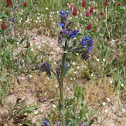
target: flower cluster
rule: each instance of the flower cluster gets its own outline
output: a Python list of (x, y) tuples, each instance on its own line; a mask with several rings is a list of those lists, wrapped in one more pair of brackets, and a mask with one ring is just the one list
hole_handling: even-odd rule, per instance
[(70, 11), (66, 11), (62, 10), (60, 11), (61, 17), (61, 22), (67, 21), (68, 17), (71, 12)]
[(105, 0), (105, 4), (103, 5), (107, 6), (108, 4), (108, 0)]
[(75, 6), (73, 11), (73, 15), (76, 16), (77, 14), (77, 7)]
[(70, 26), (72, 23), (72, 21), (67, 22), (69, 14), (72, 12), (68, 11), (65, 11), (61, 10), (60, 15), (61, 13), (61, 23), (59, 23), (59, 26), (63, 27), (62, 28), (62, 29), (59, 36), (58, 42), (60, 45), (66, 36), (69, 41), (70, 38), (74, 38), (77, 34), (78, 35), (79, 30), (78, 32), (78, 30), (74, 30), (72, 31), (70, 27)]
[(87, 34), (84, 39), (82, 41), (80, 45), (86, 47), (86, 49), (81, 56), (83, 58), (81, 59), (88, 60), (90, 57), (91, 51), (94, 45), (94, 43), (93, 38), (89, 38)]
[(88, 35), (85, 35), (85, 37), (82, 41), (82, 46), (84, 46), (88, 45), (88, 49), (90, 52), (93, 46), (93, 42), (94, 44), (93, 38), (89, 38)]
[(7, 6), (12, 6), (12, 0), (7, 0)]
[(6, 25), (4, 20), (1, 26), (2, 29), (6, 29)]
[(24, 7), (27, 7), (27, 3), (25, 1), (24, 3)]
[(120, 2), (116, 5), (121, 6), (121, 2)]
[(92, 29), (92, 24), (91, 21), (87, 27), (88, 30)]
[(83, 0), (82, 6), (85, 7), (86, 7), (86, 0)]

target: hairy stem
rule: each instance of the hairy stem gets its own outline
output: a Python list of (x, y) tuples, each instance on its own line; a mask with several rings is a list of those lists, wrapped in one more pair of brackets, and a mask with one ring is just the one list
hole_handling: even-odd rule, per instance
[[(60, 101), (63, 106), (62, 110), (63, 109), (64, 111), (64, 99), (63, 86), (64, 72), (64, 66), (66, 57), (66, 53), (63, 54), (62, 63), (61, 72), (60, 85)], [(62, 116), (62, 126), (65, 126), (65, 115), (63, 112), (61, 116)], [(64, 51), (66, 50), (67, 41), (66, 40), (65, 46), (65, 50)]]

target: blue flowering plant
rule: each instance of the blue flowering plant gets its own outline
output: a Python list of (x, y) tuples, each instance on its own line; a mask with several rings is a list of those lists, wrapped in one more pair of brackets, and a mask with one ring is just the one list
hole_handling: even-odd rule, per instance
[(59, 83), (60, 91), (60, 99), (59, 110), (61, 115), (62, 121), (62, 126), (64, 126), (66, 125), (65, 120), (65, 112), (64, 95), (63, 88), (64, 86), (63, 81), (65, 77), (69, 74), (71, 66), (71, 61), (70, 63), (69, 54), (70, 56), (72, 52), (80, 53), (83, 60), (88, 60), (90, 58), (91, 54), (94, 44), (93, 38), (89, 38), (87, 34), (84, 39), (80, 42), (73, 43), (73, 39), (78, 36), (82, 34), (79, 33), (79, 30), (72, 30), (72, 25), (73, 23), (69, 18), (71, 12), (70, 11), (66, 11), (62, 10), (61, 9), (60, 14), (61, 19), (59, 24), (60, 28), (60, 32), (59, 36), (58, 41), (59, 46), (62, 46), (63, 50), (62, 58), (61, 59), (58, 63), (58, 68), (57, 66), (56, 72), (53, 71), (51, 66), (52, 65), (46, 62), (40, 66), (40, 70), (43, 72), (46, 72), (49, 77), (51, 77), (51, 74), (54, 74), (56, 77)]

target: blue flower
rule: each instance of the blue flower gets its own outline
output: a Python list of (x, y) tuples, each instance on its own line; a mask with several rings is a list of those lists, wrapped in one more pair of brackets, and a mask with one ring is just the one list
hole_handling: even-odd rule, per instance
[(48, 121), (46, 120), (42, 123), (45, 125), (49, 124), (48, 123)]
[(14, 18), (11, 18), (12, 22), (14, 22)]
[(68, 28), (65, 32), (68, 36), (69, 34), (69, 30)]
[(62, 65), (62, 63), (60, 62), (57, 63), (60, 65)]
[[(63, 63), (59, 61), (58, 63), (60, 67), (62, 64)], [(64, 64), (65, 67), (67, 64)]]
[(91, 40), (91, 44), (95, 43), (94, 42), (92, 37)]
[(87, 45), (87, 41), (83, 41), (83, 46)]
[[(83, 46), (85, 46), (85, 44), (87, 44), (88, 46), (92, 46), (93, 44), (94, 43), (93, 38), (89, 38), (88, 35), (85, 35), (85, 38), (82, 40)], [(89, 47), (89, 49), (88, 50), (91, 50), (91, 47)], [(85, 41), (87, 41), (85, 42)], [(87, 43), (86, 43), (87, 42)]]
[(88, 47), (88, 51), (91, 51), (92, 47), (90, 44)]
[(60, 26), (65, 26), (65, 23), (59, 23)]
[(20, 2), (23, 3), (23, 1)]
[(73, 31), (74, 35), (78, 35), (79, 30), (78, 32), (78, 30), (75, 30)]
[(79, 30), (75, 30), (72, 32), (76, 33), (80, 31)]
[(68, 16), (68, 14), (72, 13), (70, 11), (66, 11), (62, 10), (60, 11), (60, 15), (61, 13), (64, 18)]
[(75, 34), (73, 33), (71, 33), (71, 38), (74, 38), (75, 36)]
[(71, 32), (71, 38), (74, 38), (75, 36), (76, 34), (77, 36), (79, 31), (78, 30), (74, 30), (72, 34)]
[(85, 38), (88, 39), (89, 39), (88, 35), (85, 35)]
[(82, 42), (85, 41), (86, 41), (86, 39), (85, 37), (82, 41)]
[(91, 44), (95, 43), (93, 42), (95, 41), (91, 41)]
[(44, 64), (49, 65), (46, 61)]

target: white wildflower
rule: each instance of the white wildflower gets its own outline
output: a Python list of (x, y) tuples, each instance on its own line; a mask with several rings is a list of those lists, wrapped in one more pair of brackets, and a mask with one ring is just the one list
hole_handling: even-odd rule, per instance
[(90, 75), (93, 76), (93, 74)]
[(99, 59), (97, 59), (97, 62), (99, 62)]
[(108, 97), (107, 100), (108, 101), (110, 102), (110, 99)]
[(121, 84), (122, 87), (124, 87), (124, 84)]
[(35, 111), (34, 114), (38, 114), (38, 111)]
[(71, 63), (74, 65), (75, 65), (75, 62)]
[(112, 79), (111, 81), (110, 79), (110, 83), (113, 83)]
[(80, 66), (77, 66), (77, 69), (80, 69)]
[(107, 104), (104, 102), (101, 104), (105, 106)]
[(56, 108), (56, 105), (54, 104), (51, 105), (53, 106), (51, 107)]

